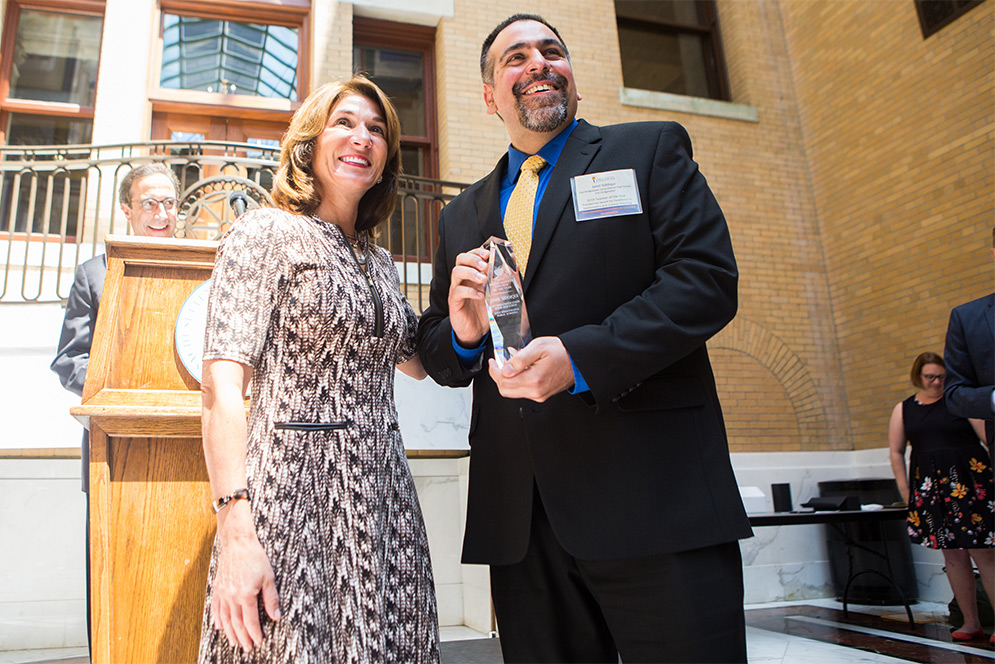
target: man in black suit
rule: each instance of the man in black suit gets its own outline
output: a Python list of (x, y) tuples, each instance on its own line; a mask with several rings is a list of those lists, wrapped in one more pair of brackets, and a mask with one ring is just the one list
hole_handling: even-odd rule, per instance
[[(430, 305), (420, 321), (418, 344), (424, 366), (439, 384), (473, 387), (470, 476), (463, 562), (491, 565), (492, 594), (506, 661), (663, 661), (746, 661), (742, 569), (738, 540), (752, 535), (730, 463), (723, 421), (704, 342), (730, 322), (737, 308), (737, 271), (725, 219), (692, 158), (688, 134), (677, 123), (659, 122), (597, 127), (575, 119), (578, 95), (567, 49), (558, 32), (537, 15), (515, 15), (498, 25), (484, 43), (480, 60), (486, 109), (503, 120), (512, 144), (495, 169), (442, 210)], [(501, 369), (494, 361), (483, 297), (488, 252), (481, 245), (491, 236), (505, 237), (505, 209), (523, 161), (537, 153), (547, 164), (539, 171), (532, 231), (522, 284), (534, 339)], [(610, 210), (584, 193), (595, 178), (609, 184)]]
[[(984, 419), (988, 446), (990, 451), (995, 440), (995, 421), (992, 416), (995, 411), (995, 293), (953, 308), (951, 313), (946, 336), (944, 358), (947, 372), (944, 393), (949, 412), (962, 417)], [(993, 228), (992, 258), (995, 262), (995, 228)]]
[[(63, 387), (78, 395), (82, 395), (94, 331), (107, 267), (105, 254), (100, 254), (79, 265), (67, 300), (64, 321), (56, 355), (50, 367), (58, 376)], [(118, 192), (120, 206), (135, 236), (172, 237), (175, 228), (178, 203), (179, 182), (172, 170), (163, 163), (154, 162), (133, 168), (122, 180)], [(90, 630), (89, 510), (87, 504), (86, 553), (87, 605), (88, 637)], [(88, 493), (88, 433), (84, 431), (82, 446), (82, 490)]]

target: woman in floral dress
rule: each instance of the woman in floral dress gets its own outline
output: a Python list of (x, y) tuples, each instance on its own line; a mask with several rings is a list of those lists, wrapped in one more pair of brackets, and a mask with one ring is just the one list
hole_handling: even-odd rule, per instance
[[(891, 463), (901, 495), (908, 505), (908, 530), (911, 541), (943, 552), (948, 579), (965, 619), (965, 624), (951, 635), (954, 640), (971, 640), (985, 636), (978, 614), (972, 559), (980, 572), (987, 595), (995, 598), (995, 557), (991, 548), (995, 545), (992, 486), (993, 478), (990, 457), (981, 442), (985, 437), (983, 421), (955, 417), (946, 410), (943, 394), (945, 369), (942, 357), (926, 351), (915, 358), (910, 379), (919, 391), (894, 407), (889, 426), (889, 440)], [(907, 441), (911, 446), (910, 470), (906, 474), (905, 451)]]
[[(223, 239), (217, 255), (209, 304), (203, 371), (203, 441), (219, 526), (209, 572), (200, 648), (200, 662), (438, 662), (438, 623), (427, 537), (399, 431), (393, 393), (395, 367), (419, 379), (425, 375), (414, 349), (416, 316), (399, 291), (398, 274), (390, 254), (371, 242), (371, 231), (393, 211), (400, 171), (399, 120), (386, 95), (367, 79), (360, 77), (319, 87), (297, 111), (283, 140), (273, 196), (279, 208), (252, 210), (241, 217)], [(250, 382), (252, 399), (247, 421), (244, 414), (243, 397)]]

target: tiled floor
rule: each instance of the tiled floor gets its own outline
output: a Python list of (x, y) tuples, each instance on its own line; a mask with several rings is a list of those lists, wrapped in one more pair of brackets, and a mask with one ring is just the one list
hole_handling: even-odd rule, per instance
[(925, 603), (913, 605), (914, 629), (908, 623), (904, 607), (878, 607), (850, 604), (848, 616), (844, 618), (841, 603), (831, 600), (809, 600), (811, 601), (748, 606), (747, 616), (749, 661), (753, 663), (855, 664), (869, 662), (920, 662), (969, 664), (995, 661), (995, 652), (987, 639), (964, 643), (953, 643), (949, 637), (950, 629), (946, 623), (947, 611), (945, 604)]
[[(967, 643), (951, 643), (946, 622), (946, 605), (923, 602), (913, 606), (916, 628), (909, 627), (903, 607), (878, 607), (850, 605), (848, 618), (844, 618), (841, 604), (833, 600), (807, 600), (803, 601), (747, 606), (748, 657), (751, 664), (849, 664), (915, 662), (970, 664), (995, 662), (995, 651), (986, 639)], [(440, 632), (443, 640), (442, 659), (445, 664), (493, 664), (501, 661), (498, 641), (464, 627), (446, 627)], [(88, 664), (85, 648), (0, 652), (0, 664)]]

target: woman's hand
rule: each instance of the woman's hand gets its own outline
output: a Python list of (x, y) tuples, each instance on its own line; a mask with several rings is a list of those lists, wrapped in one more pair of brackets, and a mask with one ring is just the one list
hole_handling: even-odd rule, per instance
[(271, 620), (280, 620), (279, 600), (272, 567), (258, 539), (253, 525), (248, 502), (241, 500), (229, 504), (224, 511), (228, 511), (219, 524), (220, 549), (212, 596), (211, 613), (215, 629), (223, 630), (231, 646), (239, 645), (247, 652), (261, 643), (263, 638), (258, 611), (258, 597), (261, 592), (265, 609)]
[[(249, 503), (246, 499), (231, 502), (217, 514), (219, 552), (212, 590), (211, 613), (215, 628), (223, 630), (230, 644), (249, 651), (263, 640), (258, 610), (258, 597), (261, 592), (267, 614), (274, 620), (280, 619), (279, 602), (273, 569), (257, 536)], [(241, 487), (246, 487), (246, 424), (243, 398), (252, 374), (252, 368), (230, 360), (210, 360), (204, 362), (202, 381), (202, 429), (205, 458), (214, 496), (226, 495)]]

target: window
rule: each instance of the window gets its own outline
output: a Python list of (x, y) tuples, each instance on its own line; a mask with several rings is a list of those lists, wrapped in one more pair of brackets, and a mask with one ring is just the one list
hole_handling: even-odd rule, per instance
[(981, 4), (982, 0), (915, 0), (915, 4), (923, 37), (927, 38), (951, 23), (971, 9)]
[(388, 22), (356, 17), (354, 21), (354, 46), (353, 65), (355, 73), (365, 73), (383, 89), (397, 109), (401, 123), (403, 168), (406, 174), (433, 178), (437, 171), (435, 119), (434, 66), (434, 29), (421, 26)]
[[(32, 3), (28, 8), (12, 0), (8, 12), (3, 39), (4, 43), (12, 43), (12, 48), (4, 49), (2, 77), (0, 81), (0, 137), (8, 145), (49, 145), (65, 143), (85, 143), (90, 141), (102, 28), (102, 3), (92, 3), (99, 11), (93, 14), (61, 11), (61, 6), (68, 3)], [(71, 7), (86, 7), (87, 3), (72, 2)]]
[[(355, 73), (364, 73), (384, 90), (395, 106), (401, 123), (401, 152), (403, 173), (407, 176), (435, 178), (438, 172), (438, 152), (436, 126), (434, 52), (435, 28), (355, 17), (353, 25), (353, 67)], [(428, 203), (413, 194), (401, 199), (386, 231), (378, 240), (399, 260), (431, 262), (433, 231)], [(430, 187), (428, 183), (416, 184), (409, 181), (409, 188)]]
[(299, 36), (299, 28), (182, 16), (166, 13), (163, 17), (163, 52), (160, 84), (164, 88), (194, 90), (298, 100), (297, 80)]
[[(307, 93), (307, 41), (310, 0), (253, 1), (249, 0), (214, 0), (209, 3), (190, 0), (159, 0), (162, 8), (157, 68), (157, 89), (152, 93), (153, 111), (190, 112), (227, 117), (288, 120), (292, 112)], [(192, 103), (200, 106), (199, 111), (188, 108)]]
[(730, 100), (714, 0), (673, 0), (669, 2), (654, 0), (616, 0), (615, 5), (624, 83), (625, 87), (722, 100)]
[[(307, 94), (307, 41), (311, 0), (159, 0), (161, 15), (156, 88), (152, 92), (151, 139), (179, 142), (168, 150), (183, 191), (205, 178), (223, 175), (247, 178), (267, 189), (272, 183), (273, 167), (249, 161), (264, 156), (271, 162), (276, 155), (272, 149), (286, 130), (293, 112)], [(220, 142), (228, 145), (207, 145), (203, 142)], [(261, 147), (252, 150), (247, 144)]]
[[(4, 25), (0, 66), (0, 142), (12, 146), (43, 146), (85, 144), (90, 143), (103, 22), (103, 2), (87, 0), (33, 0), (29, 2), (9, 0)], [(75, 236), (81, 213), (81, 200), (87, 171), (63, 168), (48, 169), (27, 167), (19, 173), (5, 175), (0, 188), (0, 231), (17, 233), (49, 233)]]

